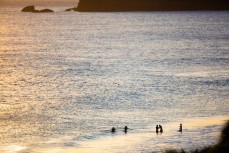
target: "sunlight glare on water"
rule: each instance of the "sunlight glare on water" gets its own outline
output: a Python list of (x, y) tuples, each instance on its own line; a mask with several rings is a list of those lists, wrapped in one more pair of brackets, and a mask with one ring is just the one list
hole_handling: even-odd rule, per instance
[[(88, 151), (87, 146), (93, 146), (95, 150), (106, 152), (146, 152), (162, 150), (166, 147), (179, 148), (178, 144), (188, 148), (203, 145), (208, 145), (216, 142), (223, 122), (204, 124), (200, 131), (188, 124), (187, 134), (182, 137), (176, 134), (171, 136), (175, 129), (173, 125), (170, 130), (169, 125), (179, 124), (189, 119), (195, 119), (219, 116), (228, 116), (229, 100), (228, 89), (229, 83), (229, 54), (228, 50), (229, 22), (229, 12), (184, 12), (120, 13), (93, 13), (59, 12), (48, 14), (21, 13), (13, 9), (4, 10), (0, 11), (0, 139), (0, 146), (6, 152), (21, 150), (36, 152), (46, 152), (50, 149), (54, 152), (60, 152)], [(158, 124), (165, 125), (165, 129), (169, 132), (155, 138), (155, 134), (151, 137), (150, 133), (155, 133), (154, 127)], [(122, 128), (127, 125), (133, 129), (128, 135), (123, 135)], [(117, 135), (112, 135), (109, 131), (114, 125), (118, 130)], [(100, 142), (106, 143), (106, 139), (109, 147), (94, 147)], [(208, 131), (208, 143), (201, 138)], [(203, 134), (192, 138), (193, 132)], [(173, 140), (181, 137), (183, 142)], [(110, 145), (114, 139), (114, 147)], [(192, 140), (199, 142), (190, 144)]]

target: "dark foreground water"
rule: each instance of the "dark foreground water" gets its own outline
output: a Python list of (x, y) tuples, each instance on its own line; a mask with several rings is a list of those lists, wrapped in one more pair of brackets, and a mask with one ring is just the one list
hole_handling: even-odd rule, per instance
[[(229, 12), (178, 12), (126, 13), (94, 13), (60, 12), (48, 14), (21, 13), (19, 8), (1, 8), (0, 13), (0, 151), (5, 152), (92, 152), (143, 152), (160, 151), (168, 147), (179, 148), (184, 146), (188, 148), (212, 144), (216, 142), (223, 122), (229, 115)], [(159, 136), (154, 133), (156, 124), (162, 124), (166, 132)], [(182, 135), (177, 133), (180, 122), (187, 125)], [(127, 135), (123, 134), (122, 129), (126, 125), (133, 129)], [(114, 126), (118, 128), (118, 132), (113, 135), (108, 130)], [(202, 124), (207, 119), (208, 123)]]

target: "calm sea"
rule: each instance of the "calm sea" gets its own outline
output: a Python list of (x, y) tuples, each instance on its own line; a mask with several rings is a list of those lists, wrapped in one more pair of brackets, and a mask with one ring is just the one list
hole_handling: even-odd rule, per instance
[[(193, 147), (207, 145), (217, 142), (221, 125), (202, 126), (196, 129), (185, 128), (185, 121), (200, 119), (200, 122), (212, 117), (223, 116), (229, 116), (229, 11), (215, 12), (154, 12), (110, 13), (95, 13), (59, 12), (44, 14), (21, 13), (19, 8), (1, 8), (0, 13), (0, 152), (74, 152), (82, 152), (78, 149), (102, 152), (146, 152), (159, 151), (169, 147), (177, 148), (186, 147)], [(158, 123), (164, 127), (164, 133), (160, 135), (155, 135), (155, 127)], [(185, 133), (177, 134), (179, 123), (183, 123)], [(125, 125), (132, 129), (125, 135), (122, 131)], [(111, 135), (109, 131), (113, 126), (117, 128), (117, 133)], [(95, 148), (89, 146), (103, 141), (102, 146)], [(167, 135), (166, 131), (171, 131)]]

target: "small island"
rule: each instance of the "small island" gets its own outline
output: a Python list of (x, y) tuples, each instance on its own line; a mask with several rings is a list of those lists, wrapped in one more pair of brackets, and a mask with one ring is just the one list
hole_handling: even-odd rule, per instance
[(23, 8), (22, 11), (22, 12), (26, 12), (39, 13), (46, 13), (55, 12), (53, 10), (47, 9), (37, 10), (36, 11), (35, 6), (27, 6)]
[(229, 1), (227, 0), (80, 0), (78, 6), (74, 11), (85, 12), (115, 12), (136, 11), (193, 11), (204, 10), (208, 11), (215, 10), (229, 10)]

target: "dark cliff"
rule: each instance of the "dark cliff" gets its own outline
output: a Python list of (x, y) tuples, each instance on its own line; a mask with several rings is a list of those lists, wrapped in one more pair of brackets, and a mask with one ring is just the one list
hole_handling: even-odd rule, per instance
[(229, 0), (80, 0), (80, 1), (76, 10), (76, 11), (85, 12), (110, 12), (129, 11), (176, 11), (207, 10), (229, 10)]

